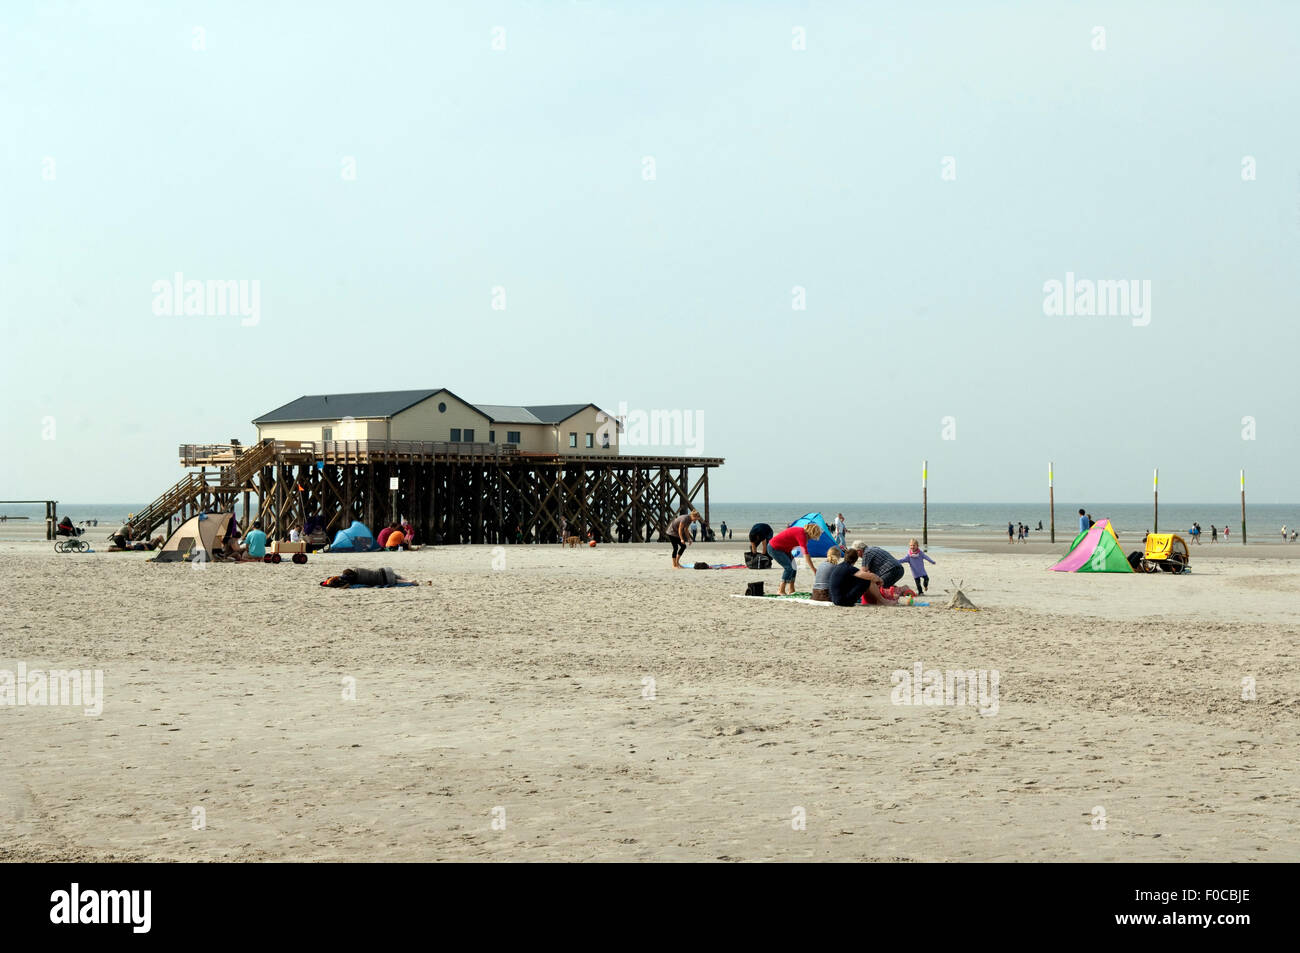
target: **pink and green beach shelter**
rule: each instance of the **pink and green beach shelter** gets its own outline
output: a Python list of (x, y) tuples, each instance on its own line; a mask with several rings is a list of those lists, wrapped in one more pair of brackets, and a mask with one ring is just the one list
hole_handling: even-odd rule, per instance
[(1117, 537), (1109, 519), (1100, 519), (1089, 530), (1079, 533), (1066, 556), (1050, 568), (1054, 571), (1069, 572), (1105, 572), (1132, 573), (1133, 569), (1121, 549)]

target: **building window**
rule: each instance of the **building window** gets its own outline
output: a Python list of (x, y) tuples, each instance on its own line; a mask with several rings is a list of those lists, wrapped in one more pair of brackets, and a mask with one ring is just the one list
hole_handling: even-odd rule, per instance
[(569, 448), (577, 448), (577, 433), (570, 432), (569, 437)]
[(440, 402), (438, 406), (439, 413), (446, 413), (446, 402)]
[(602, 432), (601, 437), (601, 445), (602, 449), (610, 449), (610, 437), (608, 432)]
[(327, 428), (322, 428), (322, 441), (328, 442), (333, 440), (333, 432), (332, 428), (325, 427)]
[(489, 443), (495, 443), (495, 430), (489, 430)]
[(464, 429), (464, 442), (474, 442), (475, 436), (475, 431), (472, 429)]
[(461, 430), (458, 428), (451, 428), (450, 433), (450, 442), (461, 442)]
[(591, 433), (585, 433), (585, 448), (594, 448), (594, 435)]
[(521, 432), (517, 431), (507, 431), (507, 443), (511, 443), (516, 444), (521, 443)]

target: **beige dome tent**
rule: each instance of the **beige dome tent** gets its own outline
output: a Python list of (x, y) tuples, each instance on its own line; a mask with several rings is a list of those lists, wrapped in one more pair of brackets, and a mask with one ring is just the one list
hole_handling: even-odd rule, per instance
[(221, 547), (226, 530), (232, 517), (231, 513), (215, 513), (213, 514), (200, 514), (187, 520), (170, 536), (153, 561), (158, 562), (184, 561), (191, 558), (192, 551), (205, 550), (208, 557)]

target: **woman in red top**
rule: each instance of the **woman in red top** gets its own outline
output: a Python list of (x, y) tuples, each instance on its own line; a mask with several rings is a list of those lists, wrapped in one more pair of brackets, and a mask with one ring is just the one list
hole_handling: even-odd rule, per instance
[(803, 557), (810, 571), (815, 573), (815, 567), (808, 552), (808, 541), (820, 539), (821, 529), (814, 523), (807, 526), (792, 526), (775, 535), (768, 543), (768, 553), (783, 569), (778, 595), (794, 594), (796, 572), (793, 562), (793, 550), (798, 546), (802, 551)]

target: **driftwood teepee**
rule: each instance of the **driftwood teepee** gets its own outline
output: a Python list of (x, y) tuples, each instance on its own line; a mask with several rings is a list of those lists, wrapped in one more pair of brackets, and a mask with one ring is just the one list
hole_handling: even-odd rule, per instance
[(953, 584), (955, 590), (946, 608), (951, 609), (960, 609), (970, 611), (978, 611), (978, 609), (965, 594), (961, 588), (965, 581), (954, 581), (950, 580)]

